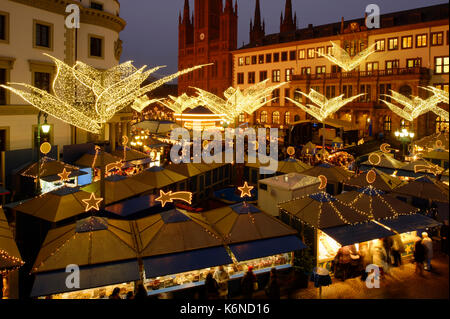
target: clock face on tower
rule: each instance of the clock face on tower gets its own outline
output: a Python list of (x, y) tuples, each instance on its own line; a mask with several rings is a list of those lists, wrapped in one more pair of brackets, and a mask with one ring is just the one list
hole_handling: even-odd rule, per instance
[(205, 38), (205, 34), (203, 33), (201, 33), (199, 37), (200, 37), (200, 40), (204, 40)]

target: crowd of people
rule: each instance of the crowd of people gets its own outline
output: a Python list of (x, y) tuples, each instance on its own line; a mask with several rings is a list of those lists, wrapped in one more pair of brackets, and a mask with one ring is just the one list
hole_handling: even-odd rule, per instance
[[(230, 277), (228, 273), (223, 266), (219, 266), (214, 272), (209, 272), (205, 279), (204, 290), (204, 298), (213, 300), (214, 299), (227, 299), (229, 296), (228, 284)], [(257, 278), (253, 271), (253, 267), (249, 266), (247, 271), (241, 281), (241, 292), (244, 299), (252, 299), (254, 292), (259, 290)], [(270, 299), (280, 299), (280, 286), (276, 268), (272, 268), (270, 272), (270, 277), (267, 285), (264, 289), (266, 296)], [(143, 284), (136, 285), (136, 292), (134, 293), (130, 291), (126, 295), (126, 300), (144, 300), (149, 298), (148, 293)], [(119, 288), (115, 288), (109, 298), (110, 299), (122, 299)]]

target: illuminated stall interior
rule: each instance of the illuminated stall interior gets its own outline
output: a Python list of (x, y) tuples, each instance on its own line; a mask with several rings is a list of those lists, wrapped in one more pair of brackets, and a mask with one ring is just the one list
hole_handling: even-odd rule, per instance
[(183, 127), (190, 130), (195, 130), (216, 129), (223, 130), (224, 125), (228, 124), (225, 118), (225, 115), (221, 114), (215, 114), (207, 108), (202, 106), (195, 107), (197, 108), (180, 113), (175, 114), (175, 118), (177, 122), (181, 123)]

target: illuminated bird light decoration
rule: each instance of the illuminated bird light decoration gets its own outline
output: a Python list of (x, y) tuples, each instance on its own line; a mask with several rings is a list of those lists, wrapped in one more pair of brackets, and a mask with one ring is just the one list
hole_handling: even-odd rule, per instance
[(197, 97), (195, 97), (189, 96), (185, 93), (177, 97), (175, 97), (170, 95), (169, 94), (168, 99), (159, 101), (159, 103), (173, 111), (174, 111), (175, 114), (181, 114), (187, 109), (192, 109), (196, 107), (197, 107), (199, 102)]
[[(428, 87), (422, 89), (424, 89), (430, 91), (433, 93), (435, 98), (439, 100), (439, 102), (449, 104), (449, 92), (447, 92), (438, 88), (432, 86), (428, 86)], [(437, 106), (436, 107), (431, 109), (432, 112), (439, 116), (447, 121), (449, 121), (449, 112)]]
[(342, 48), (337, 44), (331, 41), (332, 45), (331, 54), (327, 54), (316, 52), (319, 56), (323, 56), (331, 62), (337, 65), (343, 69), (347, 72), (351, 71), (358, 67), (362, 62), (375, 52), (376, 44), (371, 45), (371, 46), (355, 55), (354, 57), (351, 57), (346, 50)]
[(432, 96), (425, 100), (418, 97), (409, 98), (395, 91), (391, 90), (391, 95), (385, 95), (398, 103), (404, 106), (404, 108), (401, 108), (392, 103), (385, 100), (382, 100), (394, 113), (403, 118), (411, 122), (418, 117), (423, 114), (429, 112), (427, 111), (439, 112), (439, 110), (446, 112), (437, 106), (440, 101), (436, 95)]
[(224, 93), (224, 99), (214, 94), (198, 88), (194, 88), (197, 92), (199, 101), (216, 114), (223, 114), (226, 119), (231, 122), (234, 122), (239, 115), (243, 113), (250, 115), (266, 104), (276, 99), (267, 100), (274, 90), (286, 84), (285, 82), (269, 86), (268, 79), (244, 89), (229, 87)]
[(343, 94), (337, 97), (329, 99), (323, 95), (313, 89), (311, 89), (309, 94), (306, 94), (300, 91), (296, 91), (301, 94), (310, 100), (310, 101), (316, 105), (310, 104), (304, 105), (301, 103), (290, 98), (285, 98), (290, 101), (295, 105), (321, 122), (336, 112), (347, 104), (366, 94), (360, 94), (343, 100), (344, 95)]
[(154, 101), (143, 95), (182, 75), (200, 68), (206, 65), (196, 66), (162, 78), (145, 86), (141, 85), (151, 74), (163, 67), (161, 65), (145, 71), (146, 65), (139, 69), (133, 66), (131, 61), (123, 63), (105, 71), (98, 70), (82, 62), (78, 62), (72, 67), (52, 56), (45, 54), (55, 62), (57, 70), (52, 86), (52, 94), (40, 89), (24, 83), (7, 83), (11, 85), (21, 87), (25, 90), (3, 85), (2, 87), (15, 93), (40, 110), (62, 121), (94, 134), (99, 134), (103, 124), (107, 122), (120, 110), (128, 106), (130, 106), (140, 113), (148, 105)]

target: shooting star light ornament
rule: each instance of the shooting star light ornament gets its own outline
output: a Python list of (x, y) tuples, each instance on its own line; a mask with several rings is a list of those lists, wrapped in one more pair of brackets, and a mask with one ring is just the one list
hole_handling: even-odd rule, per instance
[(111, 163), (106, 165), (106, 172), (108, 172), (112, 170), (116, 170), (115, 169), (119, 170), (121, 169), (123, 165), (122, 161), (118, 161), (118, 162)]
[(431, 165), (415, 165), (414, 167), (414, 171), (415, 173), (422, 172), (427, 172), (432, 174), (436, 176), (443, 172), (445, 170), (438, 165), (429, 164)]
[(161, 202), (161, 206), (164, 207), (167, 203), (171, 203), (175, 200), (178, 200), (183, 201), (189, 204), (193, 203), (192, 202), (192, 193), (190, 192), (178, 192), (172, 193), (174, 192), (170, 191), (166, 193), (162, 190), (160, 190), (160, 197), (159, 197), (154, 200)]
[(337, 44), (332, 41), (330, 41), (332, 44), (332, 50), (331, 54), (327, 54), (316, 52), (319, 56), (323, 56), (331, 62), (337, 65), (347, 72), (351, 71), (355, 69), (365, 60), (376, 51), (376, 44), (371, 45), (371, 46), (355, 55), (354, 57), (351, 57), (348, 52)]

